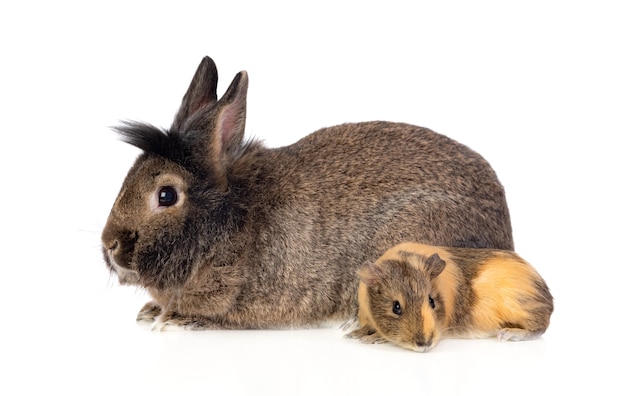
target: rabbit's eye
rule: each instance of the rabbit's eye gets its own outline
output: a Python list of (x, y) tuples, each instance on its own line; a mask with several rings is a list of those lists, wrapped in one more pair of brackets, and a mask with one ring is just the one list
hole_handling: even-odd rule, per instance
[(178, 195), (176, 191), (173, 187), (169, 186), (165, 186), (160, 188), (158, 192), (158, 200), (159, 206), (167, 207), (176, 204), (178, 199)]
[(429, 295), (428, 298), (429, 304), (432, 309), (436, 308), (435, 307), (435, 302), (433, 298)]
[(394, 314), (399, 316), (402, 315), (402, 309), (400, 304), (399, 301), (393, 301), (392, 310)]

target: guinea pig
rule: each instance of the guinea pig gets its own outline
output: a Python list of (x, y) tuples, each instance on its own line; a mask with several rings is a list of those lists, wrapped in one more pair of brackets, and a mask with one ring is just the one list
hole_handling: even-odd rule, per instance
[(376, 262), (367, 264), (358, 271), (360, 282), (358, 291), (359, 309), (358, 315), (359, 327), (346, 336), (368, 343), (390, 342), (414, 351), (425, 352), (435, 347), (443, 337), (476, 338), (495, 336), (500, 340), (522, 341), (537, 338), (547, 330), (553, 310), (553, 298), (545, 281), (533, 267), (514, 252), (506, 250), (442, 247), (409, 242), (396, 245), (384, 253)]

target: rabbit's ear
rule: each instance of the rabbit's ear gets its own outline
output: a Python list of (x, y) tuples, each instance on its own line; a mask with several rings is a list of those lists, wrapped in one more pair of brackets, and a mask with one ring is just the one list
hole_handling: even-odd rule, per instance
[(246, 71), (241, 71), (235, 77), (225, 93), (219, 101), (217, 106), (218, 110), (217, 118), (211, 144), (213, 153), (223, 156), (240, 146), (243, 140), (245, 127), (246, 113), (246, 102), (248, 83), (248, 77)]
[(178, 130), (184, 122), (195, 114), (199, 110), (209, 105), (214, 104), (217, 100), (217, 89), (218, 75), (216, 66), (214, 62), (210, 57), (206, 56), (202, 60), (196, 71), (187, 91), (182, 100), (181, 105), (176, 115), (171, 129)]
[(241, 71), (235, 77), (227, 90), (217, 103), (215, 107), (216, 115), (209, 132), (208, 137), (208, 151), (209, 159), (218, 182), (226, 183), (226, 168), (230, 157), (242, 144), (244, 135), (246, 115), (246, 102), (248, 83), (248, 77), (246, 71)]

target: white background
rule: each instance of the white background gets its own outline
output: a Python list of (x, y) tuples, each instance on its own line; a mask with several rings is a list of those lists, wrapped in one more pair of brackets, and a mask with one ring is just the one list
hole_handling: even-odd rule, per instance
[[(337, 394), (511, 394), (624, 394), (624, 221), (624, 143), (626, 99), (626, 13), (619, 1), (429, 2), (334, 2), (304, 4), (266, 1), (177, 2), (3, 2), (0, 8), (0, 165), (1, 239), (0, 394), (246, 394), (290, 395)], [(473, 147), (491, 162), (507, 191), (517, 251), (539, 270), (555, 295), (555, 310), (550, 328), (539, 341), (503, 344), (493, 340), (446, 340), (424, 355), (385, 345), (365, 345), (343, 338), (341, 329), (175, 333), (154, 333), (134, 322), (135, 314), (148, 298), (139, 290), (119, 286), (106, 269), (100, 254), (99, 235), (123, 178), (139, 151), (119, 141), (109, 127), (126, 118), (168, 127), (199, 61), (206, 54), (216, 61), (221, 78), (217, 93), (222, 94), (237, 71), (246, 69), (250, 76), (247, 134), (264, 140), (268, 146), (286, 145), (321, 127), (344, 122), (382, 119), (423, 125)]]

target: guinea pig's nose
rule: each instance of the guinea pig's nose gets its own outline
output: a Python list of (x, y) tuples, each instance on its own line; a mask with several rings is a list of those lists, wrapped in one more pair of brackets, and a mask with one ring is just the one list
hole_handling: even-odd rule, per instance
[(432, 342), (432, 339), (426, 340), (422, 339), (418, 339), (417, 341), (416, 339), (416, 345), (421, 348), (431, 346)]

